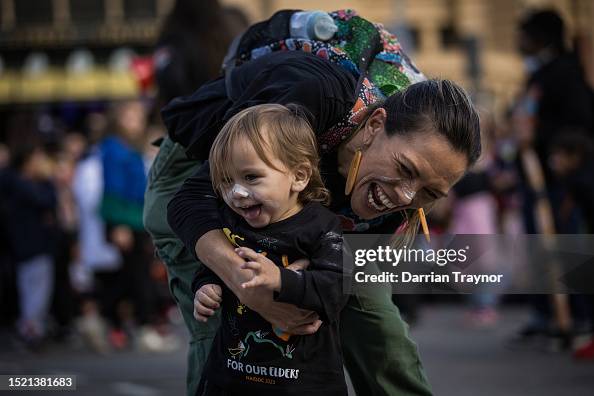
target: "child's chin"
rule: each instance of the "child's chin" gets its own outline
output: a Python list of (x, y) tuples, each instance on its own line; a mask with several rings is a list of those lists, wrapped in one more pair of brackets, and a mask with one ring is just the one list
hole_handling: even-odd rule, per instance
[(244, 219), (251, 227), (256, 228), (261, 228), (265, 227), (270, 224), (269, 218), (261, 218), (264, 216), (259, 216), (259, 218), (255, 219), (251, 219), (249, 220), (244, 217)]

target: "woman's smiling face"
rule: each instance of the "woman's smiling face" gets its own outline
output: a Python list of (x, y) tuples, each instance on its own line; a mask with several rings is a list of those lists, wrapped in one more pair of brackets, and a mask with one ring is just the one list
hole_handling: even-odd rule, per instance
[(432, 131), (414, 132), (389, 136), (385, 132), (381, 110), (376, 117), (372, 115), (363, 131), (363, 143), (367, 138), (366, 147), (362, 153), (362, 157), (357, 179), (351, 195), (351, 207), (360, 218), (369, 219), (385, 214), (409, 208), (419, 208), (447, 195), (450, 188), (463, 176), (467, 166), (467, 160), (465, 155), (453, 149), (444, 136)]

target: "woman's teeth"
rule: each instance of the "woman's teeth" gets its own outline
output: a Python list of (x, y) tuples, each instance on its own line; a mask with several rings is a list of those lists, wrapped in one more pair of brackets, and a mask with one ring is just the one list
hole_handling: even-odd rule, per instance
[(392, 209), (396, 207), (396, 205), (392, 203), (392, 201), (388, 198), (380, 187), (376, 185), (376, 192), (380, 199), (383, 205), (384, 204), (388, 209)]
[(374, 184), (368, 191), (368, 201), (371, 206), (378, 211), (382, 211), (388, 209), (392, 209), (397, 206), (392, 202), (378, 185)]

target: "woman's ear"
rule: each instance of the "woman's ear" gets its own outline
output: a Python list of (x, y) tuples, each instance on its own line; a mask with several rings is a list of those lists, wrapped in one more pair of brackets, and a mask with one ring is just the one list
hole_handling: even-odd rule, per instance
[(312, 169), (311, 164), (307, 163), (302, 163), (298, 165), (293, 169), (293, 174), (294, 178), (291, 187), (291, 191), (299, 193), (304, 190), (307, 186), (310, 180), (312, 173)]
[(386, 110), (380, 107), (374, 110), (367, 120), (364, 130), (363, 143), (365, 146), (369, 146), (375, 137), (381, 132), (385, 130), (385, 126), (387, 115)]

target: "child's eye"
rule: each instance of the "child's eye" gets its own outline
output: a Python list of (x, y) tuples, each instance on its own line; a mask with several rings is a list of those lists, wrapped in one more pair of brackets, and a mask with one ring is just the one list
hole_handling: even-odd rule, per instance
[(258, 179), (258, 176), (253, 174), (247, 174), (249, 175), (245, 175), (244, 179), (249, 182), (252, 182)]

